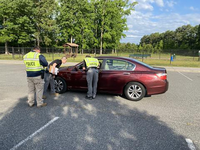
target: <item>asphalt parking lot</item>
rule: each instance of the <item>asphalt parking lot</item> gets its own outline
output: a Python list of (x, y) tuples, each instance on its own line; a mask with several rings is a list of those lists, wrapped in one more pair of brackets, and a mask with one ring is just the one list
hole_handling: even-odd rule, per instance
[(47, 107), (39, 108), (35, 107), (29, 108), (27, 104), (27, 85), (25, 67), (21, 61), (0, 61), (0, 150), (11, 150), (9, 149), (30, 150), (34, 149), (41, 150), (45, 149), (52, 150), (142, 150), (199, 150), (200, 148), (200, 87), (200, 69), (194, 68), (167, 67), (169, 84), (169, 89), (166, 93), (145, 98), (138, 102), (129, 101), (120, 96), (99, 93), (94, 101), (89, 101), (85, 99), (85, 93), (73, 91), (67, 92), (56, 97), (48, 97), (46, 101), (48, 103)]

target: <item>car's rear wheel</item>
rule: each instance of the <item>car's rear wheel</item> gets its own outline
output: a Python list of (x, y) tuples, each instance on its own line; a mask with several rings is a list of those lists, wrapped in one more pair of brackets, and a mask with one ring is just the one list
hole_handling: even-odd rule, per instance
[(127, 99), (134, 101), (138, 101), (140, 100), (145, 96), (146, 92), (146, 91), (143, 85), (137, 82), (131, 82), (127, 84), (124, 90), (124, 93)]
[(67, 87), (66, 81), (62, 78), (60, 77), (56, 77), (54, 81), (55, 83), (55, 89), (56, 93), (64, 93), (66, 91)]

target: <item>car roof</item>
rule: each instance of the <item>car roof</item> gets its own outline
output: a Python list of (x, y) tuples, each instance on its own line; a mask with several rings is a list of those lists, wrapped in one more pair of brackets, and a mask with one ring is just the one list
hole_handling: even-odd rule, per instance
[(151, 68), (153, 67), (149, 65), (136, 59), (131, 58), (127, 57), (113, 56), (98, 56), (95, 58), (102, 59), (100, 58), (105, 59), (109, 59), (109, 58), (113, 59), (111, 58), (116, 59), (127, 60), (132, 62), (137, 63), (146, 67)]
[(143, 63), (135, 59), (127, 57), (113, 56), (98, 56), (95, 58), (102, 59), (117, 59), (126, 60), (134, 62), (141, 64), (143, 64)]
[(115, 56), (98, 56), (95, 58), (102, 59), (100, 58), (104, 59), (108, 58), (121, 59), (127, 60), (128, 59), (129, 60), (133, 60), (127, 57), (123, 57)]

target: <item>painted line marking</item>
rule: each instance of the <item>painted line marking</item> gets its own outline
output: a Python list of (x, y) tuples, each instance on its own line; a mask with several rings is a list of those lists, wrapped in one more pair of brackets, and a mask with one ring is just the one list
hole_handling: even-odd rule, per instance
[(24, 143), (35, 136), (35, 135), (43, 130), (47, 127), (58, 119), (60, 118), (58, 117), (56, 117), (50, 121), (45, 125), (36, 131), (25, 139), (23, 140), (15, 146), (9, 150), (15, 150), (19, 147)]
[(193, 81), (193, 80), (182, 73), (178, 71), (177, 72), (188, 79), (188, 80)]
[(196, 150), (196, 149), (191, 139), (185, 138), (187, 139), (185, 139), (187, 143), (189, 148), (191, 149), (189, 150)]

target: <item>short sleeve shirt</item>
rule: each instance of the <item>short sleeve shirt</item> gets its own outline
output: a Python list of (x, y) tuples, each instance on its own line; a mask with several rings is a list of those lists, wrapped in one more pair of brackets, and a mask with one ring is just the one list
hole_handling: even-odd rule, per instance
[(54, 63), (58, 64), (56, 66), (56, 68), (60, 68), (60, 67), (62, 63), (62, 61), (58, 59), (57, 59), (53, 61), (49, 64), (49, 66), (54, 64)]

